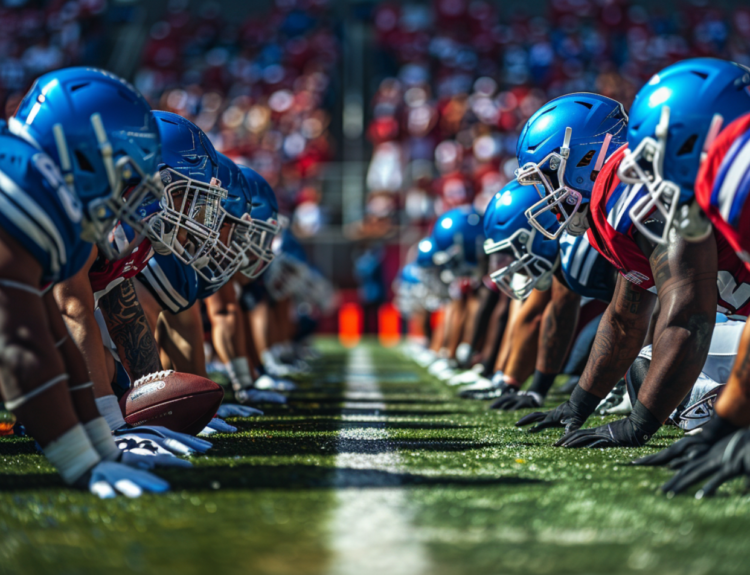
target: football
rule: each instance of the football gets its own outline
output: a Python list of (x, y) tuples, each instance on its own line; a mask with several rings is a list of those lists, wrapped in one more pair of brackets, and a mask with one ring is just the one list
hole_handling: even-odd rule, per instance
[(139, 379), (120, 400), (120, 405), (125, 421), (132, 426), (149, 425), (162, 426), (174, 431), (195, 435), (201, 431), (215, 415), (225, 395), (221, 387), (213, 381), (196, 375), (168, 370), (154, 373)]

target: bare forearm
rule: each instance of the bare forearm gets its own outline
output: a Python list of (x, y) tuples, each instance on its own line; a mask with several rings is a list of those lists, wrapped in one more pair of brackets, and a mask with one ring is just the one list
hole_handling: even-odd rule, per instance
[(100, 299), (99, 306), (102, 311), (111, 339), (116, 345), (121, 362), (130, 377), (134, 381), (146, 375), (162, 369), (157, 345), (151, 328), (139, 303), (132, 280), (126, 280), (120, 284)]
[(691, 314), (684, 322), (671, 324), (661, 329), (657, 326), (651, 364), (638, 396), (639, 401), (657, 418), (664, 422), (672, 411), (676, 408), (697, 380), (704, 365), (709, 350), (715, 315)]
[(566, 358), (572, 343), (577, 326), (580, 309), (580, 297), (563, 286), (553, 286), (553, 289), (561, 289), (569, 293), (559, 295), (554, 293), (552, 300), (545, 310), (542, 318), (539, 345), (536, 364), (536, 369), (545, 374), (557, 374), (561, 372)]
[(603, 399), (626, 372), (641, 350), (655, 300), (655, 296), (630, 284), (624, 278), (619, 278), (613, 299), (603, 316), (593, 343), (590, 355), (579, 383), (581, 388)]
[(739, 350), (728, 382), (724, 391), (717, 401), (715, 407), (716, 413), (721, 417), (740, 427), (750, 427), (750, 322), (745, 327), (740, 341)]
[(90, 378), (94, 385), (94, 392), (96, 397), (101, 397), (112, 393), (105, 349), (98, 324), (94, 315), (93, 302), (93, 295), (90, 294), (91, 302), (82, 300), (86, 298), (85, 294), (75, 294), (75, 288), (60, 283), (54, 289), (55, 298), (60, 309), (72, 341), (82, 357)]

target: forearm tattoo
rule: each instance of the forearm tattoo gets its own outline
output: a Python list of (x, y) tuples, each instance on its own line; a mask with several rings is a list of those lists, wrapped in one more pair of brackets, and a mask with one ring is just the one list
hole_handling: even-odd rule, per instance
[(138, 301), (136, 292), (132, 279), (127, 279), (104, 296), (99, 301), (99, 305), (104, 314), (110, 337), (117, 346), (121, 361), (132, 380), (136, 379), (162, 369), (157, 345), (146, 317)]

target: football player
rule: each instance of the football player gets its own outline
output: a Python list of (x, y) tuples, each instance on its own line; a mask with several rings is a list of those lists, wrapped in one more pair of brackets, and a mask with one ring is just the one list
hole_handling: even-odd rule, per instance
[(133, 279), (147, 264), (154, 251), (172, 255), (184, 264), (192, 266), (200, 277), (213, 284), (241, 261), (241, 256), (218, 242), (221, 219), (221, 201), (227, 198), (227, 191), (219, 185), (217, 155), (206, 135), (195, 125), (177, 115), (164, 112), (151, 112), (162, 146), (158, 167), (162, 183), (166, 185), (162, 203), (141, 207), (146, 225), (140, 230), (123, 222), (112, 234), (114, 244), (127, 255), (114, 260), (94, 250), (86, 263), (77, 274), (56, 286), (55, 295), (72, 336), (82, 353), (94, 384), (97, 406), (112, 430), (134, 436), (151, 433), (140, 427), (136, 432), (126, 426), (111, 384), (122, 367), (129, 382), (162, 370), (158, 349), (150, 326), (139, 301)]
[(186, 465), (190, 463), (170, 456), (146, 457), (119, 450), (93, 399), (92, 383), (78, 349), (69, 338), (51, 291), (51, 286), (78, 273), (94, 248), (91, 241), (107, 250), (109, 233), (119, 220), (140, 226), (139, 206), (161, 197), (160, 187), (154, 180), (159, 153), (159, 140), (144, 99), (128, 84), (110, 73), (88, 68), (71, 68), (40, 76), (26, 95), (8, 125), (2, 127), (0, 163), (0, 292), (3, 309), (1, 322), (0, 387), (6, 408), (15, 413), (67, 484), (92, 491), (101, 497), (112, 497), (118, 492), (135, 498), (144, 491), (163, 492), (169, 488), (168, 483), (148, 473), (117, 462), (147, 469), (157, 464)]
[[(196, 273), (193, 267), (182, 262), (173, 255), (154, 257), (136, 279), (136, 288), (158, 342), (170, 361), (181, 370), (207, 377), (205, 356), (203, 346), (203, 330), (198, 301), (205, 300), (212, 327), (214, 346), (228, 367), (235, 391), (242, 402), (257, 403), (263, 402), (282, 403), (286, 401), (283, 395), (265, 392), (253, 388), (253, 378), (246, 354), (244, 319), (240, 311), (233, 279), (242, 268), (248, 275), (255, 276), (266, 268), (257, 263), (268, 261), (268, 255), (263, 253), (278, 229), (276, 222), (275, 197), (266, 182), (256, 173), (248, 169), (242, 170), (223, 154), (217, 154), (219, 166), (218, 177), (227, 190), (228, 197), (220, 203), (224, 219), (221, 229), (221, 243), (232, 247), (241, 255), (218, 282), (208, 282)], [(223, 405), (219, 412), (226, 414), (244, 412), (248, 415), (253, 412)]]
[[(500, 191), (490, 203), (484, 217), (485, 240), (484, 249), (487, 254), (505, 254), (511, 256), (511, 264), (492, 271), (490, 276), (505, 294), (516, 300), (529, 299), (522, 308), (523, 313), (514, 325), (512, 340), (514, 346), (529, 347), (536, 359), (533, 382), (528, 391), (519, 392), (520, 383), (525, 380), (528, 373), (516, 373), (517, 368), (508, 370), (502, 382), (497, 381), (497, 389), (501, 396), (491, 407), (509, 410), (541, 406), (556, 376), (561, 372), (576, 334), (582, 297), (609, 302), (614, 287), (615, 273), (611, 265), (588, 244), (585, 236), (573, 237), (563, 232), (559, 240), (548, 238), (556, 235), (558, 223), (553, 214), (548, 212), (538, 215), (538, 221), (549, 234), (543, 234), (529, 224), (525, 214), (539, 199), (534, 189), (513, 181)], [(524, 324), (535, 323), (538, 329), (524, 329)], [(523, 279), (513, 279), (518, 273)]]
[[(748, 269), (748, 233), (742, 229), (747, 213), (746, 205), (748, 164), (747, 145), (750, 126), (750, 114), (745, 114), (727, 125), (723, 110), (709, 110), (693, 107), (693, 103), (686, 100), (670, 104), (665, 126), (689, 113), (692, 121), (708, 124), (714, 129), (707, 139), (716, 135), (715, 140), (704, 145), (705, 153), (694, 187), (695, 196), (691, 197), (690, 190), (679, 198), (679, 205), (673, 207), (674, 195), (664, 207), (666, 212), (675, 214), (673, 227), (690, 241), (698, 240), (711, 230), (706, 218), (715, 229), (716, 235), (725, 238)], [(714, 493), (722, 483), (735, 476), (748, 473), (749, 469), (745, 462), (747, 450), (747, 432), (739, 430), (750, 426), (750, 376), (747, 371), (750, 333), (746, 327), (739, 346), (740, 350), (725, 390), (715, 402), (715, 415), (701, 434), (685, 438), (659, 453), (641, 459), (636, 462), (645, 465), (668, 465), (681, 468), (680, 472), (663, 487), (665, 491), (682, 492), (694, 483), (713, 477), (698, 493), (698, 497)], [(737, 284), (735, 277), (725, 277), (727, 292), (742, 298), (748, 290), (746, 283)], [(668, 129), (652, 145), (664, 151), (672, 135)], [(746, 85), (750, 71), (746, 70), (738, 85)], [(648, 170), (648, 174), (657, 174), (655, 166)], [(661, 171), (663, 179), (668, 177)]]
[[(652, 240), (664, 237), (663, 225), (671, 226), (669, 218), (644, 218), (637, 226), (631, 217), (642, 210), (643, 185), (624, 186), (616, 176), (625, 155), (625, 145), (608, 159), (595, 179), (591, 196), (589, 240), (620, 272), (613, 300), (602, 319), (587, 366), (570, 401), (549, 413), (526, 416), (518, 424), (541, 422), (535, 430), (556, 426), (565, 427), (567, 434), (556, 444), (568, 447), (641, 446), (652, 436), (680, 403), (697, 379), (708, 353), (717, 310), (717, 295), (722, 310), (743, 315), (744, 303), (726, 301), (716, 289), (718, 269), (736, 279), (745, 271), (721, 237), (709, 236), (704, 242), (691, 244), (670, 235), (667, 245)], [(657, 74), (639, 93), (631, 111), (628, 145), (640, 154), (644, 149), (642, 139), (656, 136), (662, 106), (670, 100), (688, 97), (710, 112), (720, 107), (736, 117), (749, 96), (738, 87), (743, 75), (732, 63), (697, 58), (674, 65)], [(596, 428), (576, 431), (637, 357), (644, 341), (657, 299), (660, 309), (654, 321), (653, 359), (630, 416), (623, 420)], [(692, 187), (702, 147), (711, 127), (687, 122), (682, 129), (695, 131), (695, 138), (675, 138), (671, 153), (679, 172), (679, 186)], [(567, 138), (559, 137), (564, 149)]]

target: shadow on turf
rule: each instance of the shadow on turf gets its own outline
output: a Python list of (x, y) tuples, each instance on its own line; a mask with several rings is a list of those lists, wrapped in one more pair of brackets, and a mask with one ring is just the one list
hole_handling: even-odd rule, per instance
[(336, 437), (315, 437), (259, 437), (243, 438), (240, 442), (233, 438), (217, 438), (212, 440), (214, 445), (210, 453), (211, 457), (258, 456), (330, 455), (341, 453), (354, 454), (377, 454), (404, 451), (452, 452), (462, 452), (490, 447), (498, 447), (501, 443), (485, 443), (456, 438), (447, 438), (400, 440), (396, 439), (382, 440), (358, 439), (344, 439)]
[(171, 483), (173, 489), (208, 490), (215, 489), (217, 481), (220, 489), (268, 489), (289, 490), (312, 489), (371, 488), (385, 488), (401, 486), (460, 486), (469, 487), (514, 486), (547, 483), (541, 480), (515, 477), (460, 477), (452, 476), (430, 477), (406, 473), (399, 473), (377, 470), (342, 468), (333, 469), (324, 467), (303, 465), (275, 466), (261, 466), (248, 464), (230, 467), (201, 467), (192, 469), (188, 472), (163, 474)]
[(267, 430), (271, 432), (287, 431), (302, 432), (306, 431), (325, 432), (336, 432), (342, 429), (373, 428), (382, 429), (385, 425), (388, 430), (438, 430), (477, 429), (480, 425), (424, 422), (408, 422), (390, 421), (386, 423), (377, 421), (342, 421), (336, 417), (329, 420), (322, 419), (285, 421), (269, 421), (261, 419), (249, 421), (231, 419), (227, 420), (242, 431), (255, 430)]

